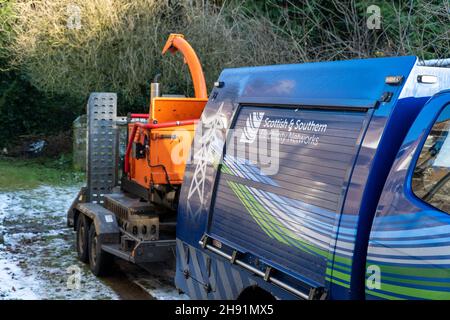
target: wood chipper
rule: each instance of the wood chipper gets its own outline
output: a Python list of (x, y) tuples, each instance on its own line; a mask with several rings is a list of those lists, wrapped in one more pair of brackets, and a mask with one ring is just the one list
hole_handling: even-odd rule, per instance
[[(130, 114), (126, 117), (116, 117), (117, 97), (115, 93), (91, 93), (87, 106), (88, 120), (87, 175), (87, 186), (81, 189), (68, 212), (68, 225), (76, 230), (76, 247), (79, 259), (84, 262), (89, 262), (92, 272), (96, 275), (103, 275), (110, 268), (112, 256), (116, 256), (137, 264), (149, 262), (163, 261), (174, 255), (175, 241), (176, 209), (187, 158), (194, 134), (196, 123), (201, 115), (207, 101), (207, 91), (203, 71), (197, 55), (182, 34), (171, 34), (161, 53), (180, 51), (191, 74), (196, 97), (188, 98), (181, 96), (165, 96), (161, 94), (157, 75), (152, 85), (149, 114)], [(127, 126), (127, 142), (122, 171), (119, 170), (119, 132), (121, 126)]]

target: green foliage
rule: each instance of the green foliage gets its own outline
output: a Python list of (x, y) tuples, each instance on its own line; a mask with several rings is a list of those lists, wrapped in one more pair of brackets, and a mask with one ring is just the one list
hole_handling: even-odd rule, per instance
[(61, 96), (50, 96), (39, 91), (35, 88), (27, 81), (14, 72), (4, 72), (0, 74), (0, 147), (10, 145), (14, 143), (18, 136), (30, 134), (53, 134), (70, 128), (72, 122), (80, 111), (76, 101), (66, 99)]
[[(425, 59), (429, 59), (448, 58), (450, 43), (450, 1), (444, 0), (391, 1), (382, 0), (375, 4), (381, 8), (382, 24), (381, 30), (374, 30), (371, 35), (370, 42), (368, 47), (372, 48), (372, 52), (383, 52), (387, 55), (416, 55), (420, 58)], [(369, 0), (355, 2), (355, 6), (358, 11), (364, 13), (361, 18), (366, 19), (369, 14), (364, 11), (374, 2)]]
[(15, 18), (14, 7), (15, 1), (9, 0), (0, 0), (0, 71), (4, 64), (5, 61), (8, 57), (9, 53), (7, 49), (12, 41), (12, 26)]
[[(450, 44), (450, 2), (446, 0), (418, 0), (414, 1), (328, 0), (317, 1), (303, 0), (131, 0), (0, 0), (0, 69), (15, 67), (15, 71), (0, 74), (0, 146), (19, 134), (48, 133), (69, 128), (72, 118), (84, 111), (82, 107), (91, 91), (111, 91), (119, 93), (119, 112), (123, 114), (129, 111), (144, 112), (148, 109), (149, 84), (156, 73), (162, 73), (162, 93), (179, 93), (191, 96), (193, 92), (188, 69), (178, 54), (162, 57), (161, 50), (170, 32), (183, 33), (196, 51), (202, 63), (208, 86), (212, 84), (224, 68), (233, 67), (397, 55), (416, 55), (424, 59), (448, 57)], [(373, 3), (381, 9), (381, 29), (373, 30), (367, 28), (368, 8)], [(76, 4), (80, 10), (81, 28), (68, 28), (68, 21), (72, 14), (68, 8)]]
[(81, 99), (68, 99), (60, 95), (53, 95), (37, 90), (22, 73), (20, 70), (11, 70), (9, 61), (15, 57), (11, 56), (10, 46), (14, 40), (14, 24), (17, 18), (14, 6), (18, 2), (9, 0), (0, 0), (0, 71), (0, 105), (0, 147), (8, 146), (14, 144), (17, 139), (20, 135), (39, 134), (51, 134), (68, 129), (76, 115), (81, 112)]
[[(143, 0), (128, 1), (118, 0), (78, 1), (68, 0), (43, 1), (33, 6), (35, 1), (22, 0), (15, 8), (18, 18), (14, 26), (15, 39), (10, 48), (14, 53), (14, 62), (17, 67), (23, 68), (34, 86), (41, 90), (86, 99), (91, 91), (111, 91), (119, 93), (121, 105), (142, 106), (135, 112), (146, 109), (149, 85), (156, 73), (162, 73), (163, 93), (179, 93), (192, 96), (191, 82), (188, 70), (179, 55), (161, 56), (162, 48), (170, 32), (183, 33), (195, 49), (202, 62), (207, 83), (210, 87), (224, 67), (276, 63), (281, 61), (280, 52), (286, 61), (292, 62), (297, 60), (297, 55), (290, 53), (288, 42), (274, 33), (269, 20), (260, 15), (242, 12), (235, 8), (226, 7), (220, 8), (207, 5), (203, 7), (189, 5), (188, 1), (169, 1)], [(67, 26), (69, 16), (66, 9), (71, 5), (77, 5), (81, 14), (81, 27), (74, 29)]]
[(4, 190), (8, 191), (20, 189), (29, 189), (37, 187), (40, 185), (51, 185), (58, 186), (71, 185), (80, 183), (85, 179), (82, 173), (72, 171), (71, 166), (71, 161), (66, 161), (71, 158), (67, 155), (63, 155), (58, 159), (39, 159), (19, 160), (15, 158), (0, 158), (0, 191)]
[[(298, 49), (307, 60), (323, 60), (346, 59), (356, 57), (365, 57), (399, 55), (416, 55), (420, 58), (427, 59), (447, 58), (449, 54), (450, 40), (450, 2), (446, 0), (431, 0), (399, 1), (383, 0), (379, 1), (365, 0), (358, 1), (352, 0), (326, 0), (318, 1), (300, 0), (296, 1), (290, 0), (231, 0), (234, 5), (239, 4), (248, 11), (259, 11), (270, 19), (283, 35), (291, 38), (293, 47), (300, 45)], [(381, 15), (381, 29), (367, 29), (367, 19), (373, 14), (366, 10), (373, 5), (379, 6)]]

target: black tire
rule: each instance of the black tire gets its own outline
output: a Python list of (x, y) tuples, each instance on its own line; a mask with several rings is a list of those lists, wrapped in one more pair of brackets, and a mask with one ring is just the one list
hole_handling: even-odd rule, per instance
[(79, 260), (85, 263), (89, 262), (88, 244), (89, 236), (89, 223), (88, 219), (84, 214), (80, 213), (78, 218), (77, 221), (76, 244), (77, 254)]
[(113, 261), (113, 256), (109, 253), (101, 249), (101, 242), (98, 237), (94, 226), (96, 225), (92, 224), (89, 233), (89, 260), (90, 268), (93, 274), (97, 276), (103, 276), (108, 274), (111, 268)]

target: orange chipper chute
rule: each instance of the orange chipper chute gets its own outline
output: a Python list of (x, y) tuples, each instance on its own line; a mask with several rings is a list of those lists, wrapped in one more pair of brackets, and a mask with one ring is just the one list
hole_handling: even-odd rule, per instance
[[(162, 55), (169, 51), (173, 53), (181, 52), (189, 69), (194, 86), (195, 96), (190, 98), (180, 97), (155, 96), (151, 99), (149, 115), (132, 114), (131, 118), (148, 118), (148, 123), (131, 122), (128, 127), (129, 139), (125, 157), (124, 171), (127, 175), (128, 179), (146, 188), (157, 185), (170, 187), (166, 190), (171, 190), (182, 184), (187, 157), (189, 153), (187, 149), (183, 151), (181, 161), (172, 159), (173, 151), (179, 150), (179, 145), (190, 147), (194, 136), (196, 123), (199, 119), (208, 100), (206, 84), (201, 64), (194, 50), (181, 34), (171, 34), (168, 39), (162, 51)], [(132, 150), (142, 150), (140, 154), (132, 156)]]
[(170, 35), (162, 51), (162, 55), (169, 51), (172, 53), (179, 51), (183, 54), (185, 63), (188, 65), (191, 75), (193, 82), (195, 94), (195, 98), (207, 99), (207, 91), (206, 84), (202, 68), (199, 60), (194, 50), (188, 42), (184, 39), (184, 35), (180, 34), (170, 34)]

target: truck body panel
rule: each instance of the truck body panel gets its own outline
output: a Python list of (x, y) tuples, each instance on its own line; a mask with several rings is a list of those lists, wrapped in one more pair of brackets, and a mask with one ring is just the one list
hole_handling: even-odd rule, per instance
[[(256, 163), (252, 163), (248, 154), (241, 157), (238, 153), (245, 153), (245, 144), (237, 144), (237, 155), (233, 153), (232, 143), (228, 144), (224, 153), (224, 160), (217, 178), (217, 186), (210, 215), (210, 223), (207, 232), (212, 238), (232, 243), (233, 247), (245, 249), (267, 262), (300, 275), (306, 280), (314, 282), (316, 286), (325, 286), (325, 277), (327, 266), (327, 257), (333, 238), (333, 228), (337, 222), (349, 176), (349, 169), (353, 162), (370, 113), (366, 111), (320, 110), (299, 110), (294, 108), (252, 107), (242, 106), (234, 126), (235, 130), (246, 128), (246, 119), (255, 114), (264, 114), (259, 130), (263, 130), (275, 119), (289, 119), (295, 123), (289, 131), (289, 124), (279, 131), (279, 162), (276, 174), (268, 175), (261, 173)], [(299, 130), (296, 126), (310, 123), (315, 120), (317, 130)], [(257, 151), (261, 154), (261, 145)], [(251, 144), (256, 146), (257, 140)]]

